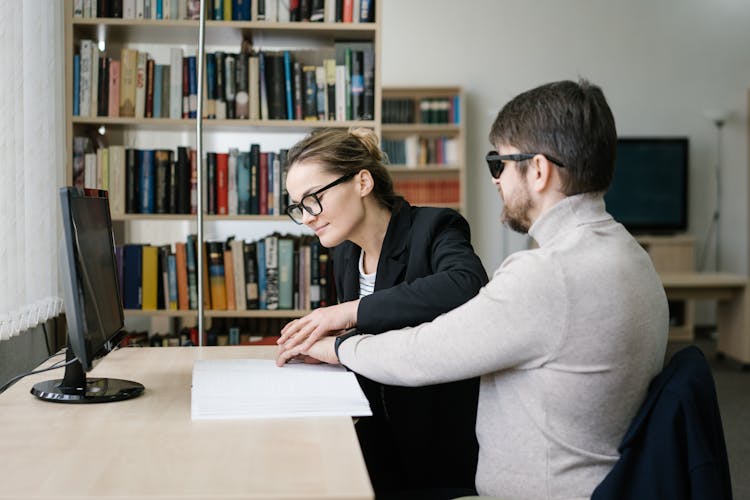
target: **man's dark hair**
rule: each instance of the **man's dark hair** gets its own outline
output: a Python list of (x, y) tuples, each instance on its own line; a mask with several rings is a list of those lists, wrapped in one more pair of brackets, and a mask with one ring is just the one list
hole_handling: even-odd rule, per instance
[[(560, 171), (563, 182), (563, 192), (567, 195), (589, 192), (606, 192), (613, 177), (617, 135), (614, 118), (601, 89), (585, 80), (579, 82), (563, 81), (548, 83), (518, 95), (504, 106), (495, 119), (489, 137), (491, 143), (515, 147), (522, 153), (536, 153), (547, 154), (564, 164)], [(523, 162), (518, 166), (524, 171), (528, 164)]]

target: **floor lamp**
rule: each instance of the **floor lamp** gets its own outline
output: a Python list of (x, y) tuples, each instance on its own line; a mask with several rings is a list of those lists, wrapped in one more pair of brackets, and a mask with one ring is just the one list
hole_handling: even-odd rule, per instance
[(705, 262), (709, 243), (713, 236), (715, 256), (714, 271), (718, 272), (720, 269), (720, 230), (721, 196), (722, 145), (722, 132), (726, 119), (726, 113), (714, 113), (710, 117), (716, 128), (717, 134), (717, 139), (715, 173), (715, 186), (716, 192), (715, 207), (702, 253), (700, 265), (700, 270), (705, 270)]

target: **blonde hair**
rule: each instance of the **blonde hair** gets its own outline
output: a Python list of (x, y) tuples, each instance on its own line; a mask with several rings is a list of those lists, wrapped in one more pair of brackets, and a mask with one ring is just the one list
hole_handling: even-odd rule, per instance
[(290, 169), (303, 162), (314, 161), (320, 164), (325, 171), (340, 175), (340, 176), (365, 170), (369, 171), (374, 181), (373, 194), (380, 204), (391, 210), (395, 208), (402, 198), (394, 192), (393, 180), (386, 166), (388, 158), (378, 145), (378, 137), (373, 130), (361, 127), (355, 127), (348, 130), (329, 128), (319, 129), (309, 134), (290, 149), (287, 156), (287, 162)]

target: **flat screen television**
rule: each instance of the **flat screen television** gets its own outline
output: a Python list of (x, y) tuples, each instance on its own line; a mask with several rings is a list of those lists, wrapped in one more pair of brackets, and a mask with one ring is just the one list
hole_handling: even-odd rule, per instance
[(42, 381), (34, 385), (30, 392), (42, 400), (69, 403), (96, 403), (122, 400), (140, 395), (144, 389), (143, 385), (132, 381), (108, 378), (87, 378), (85, 374), (93, 368), (95, 360), (108, 354), (116, 344), (124, 324), (124, 316), (119, 289), (110, 210), (106, 191), (68, 187), (60, 189), (63, 236), (60, 261), (64, 304), (68, 333), (65, 372), (63, 379)]
[(687, 137), (624, 137), (618, 139), (614, 174), (612, 183), (604, 198), (608, 212), (631, 232), (641, 234), (645, 233), (664, 234), (686, 231), (688, 222), (688, 157), (689, 143)]

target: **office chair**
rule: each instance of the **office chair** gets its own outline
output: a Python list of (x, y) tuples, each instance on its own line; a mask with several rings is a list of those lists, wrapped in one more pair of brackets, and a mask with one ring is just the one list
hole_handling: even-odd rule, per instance
[(610, 472), (592, 493), (592, 500), (618, 499), (703, 500), (732, 500), (731, 482), (726, 447), (714, 382), (709, 366), (701, 350), (695, 346), (689, 346), (677, 352), (662, 372), (651, 381), (646, 399), (633, 420), (618, 449), (620, 457)]

